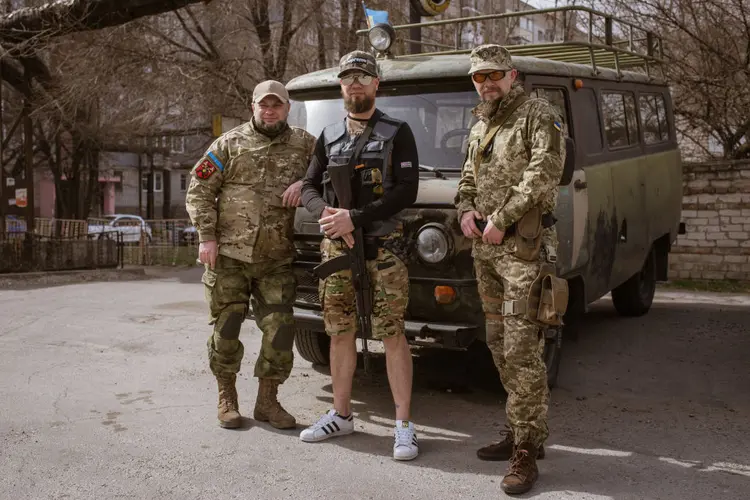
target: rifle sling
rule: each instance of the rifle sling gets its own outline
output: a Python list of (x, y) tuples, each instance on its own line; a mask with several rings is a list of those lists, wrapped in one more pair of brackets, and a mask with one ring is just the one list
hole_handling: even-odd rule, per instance
[(475, 185), (477, 181), (478, 168), (487, 148), (494, 139), (495, 136), (499, 130), (516, 110), (516, 109), (531, 98), (523, 94), (517, 97), (503, 112), (500, 116), (496, 124), (489, 128), (480, 142), (478, 146), (478, 150), (475, 156), (473, 164), (472, 163)]

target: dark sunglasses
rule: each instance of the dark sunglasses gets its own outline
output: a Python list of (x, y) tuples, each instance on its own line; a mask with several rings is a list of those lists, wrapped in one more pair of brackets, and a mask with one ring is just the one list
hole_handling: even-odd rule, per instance
[(475, 73), (471, 76), (473, 80), (478, 83), (484, 83), (488, 76), (492, 81), (498, 81), (503, 79), (506, 75), (506, 71), (494, 71), (490, 73)]

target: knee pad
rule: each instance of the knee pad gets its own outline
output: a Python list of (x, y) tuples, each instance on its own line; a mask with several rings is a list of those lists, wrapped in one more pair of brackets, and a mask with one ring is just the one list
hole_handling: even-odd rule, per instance
[(276, 351), (291, 351), (293, 347), (295, 335), (294, 324), (282, 324), (274, 336), (271, 345)]
[(228, 340), (237, 340), (239, 337), (241, 326), (244, 321), (246, 314), (246, 306), (237, 304), (238, 305), (232, 304), (223, 311), (220, 314), (216, 324), (216, 328), (221, 338)]

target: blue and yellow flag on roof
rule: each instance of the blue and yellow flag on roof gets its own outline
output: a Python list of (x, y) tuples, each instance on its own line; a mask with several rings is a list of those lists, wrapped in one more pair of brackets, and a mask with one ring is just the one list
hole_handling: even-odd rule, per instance
[(382, 23), (389, 24), (389, 16), (387, 11), (377, 10), (368, 9), (363, 1), (362, 3), (366, 16), (368, 28), (371, 28), (377, 24)]

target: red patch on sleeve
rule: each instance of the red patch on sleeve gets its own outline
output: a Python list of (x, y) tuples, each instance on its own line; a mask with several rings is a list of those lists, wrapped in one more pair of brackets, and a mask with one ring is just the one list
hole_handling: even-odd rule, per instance
[(197, 177), (201, 179), (207, 179), (217, 171), (217, 167), (211, 162), (207, 159), (206, 159), (197, 167), (195, 172)]

